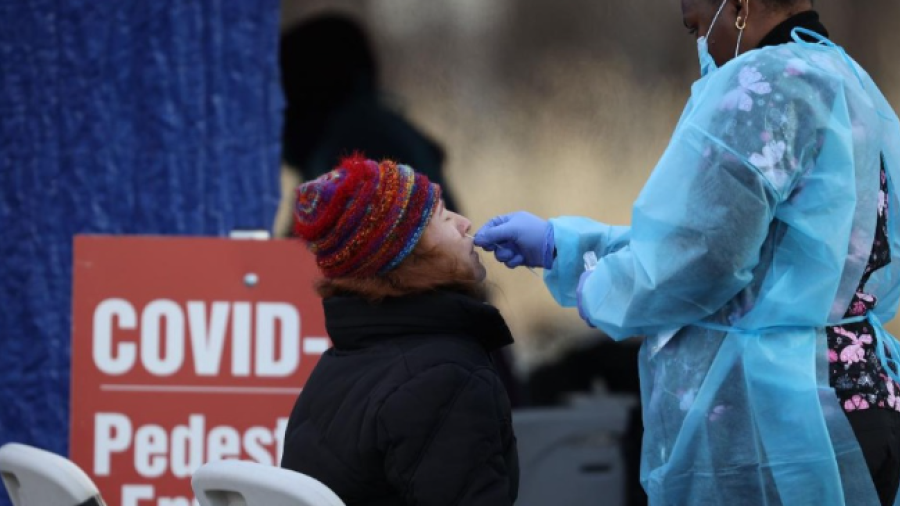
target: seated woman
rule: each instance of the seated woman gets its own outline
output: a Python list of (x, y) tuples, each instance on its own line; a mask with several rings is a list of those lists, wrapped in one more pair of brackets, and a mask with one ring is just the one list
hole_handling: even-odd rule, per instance
[(282, 466), (312, 476), (329, 486), (349, 506), (437, 505), (494, 506), (513, 505), (518, 493), (518, 462), (508, 397), (488, 353), (513, 342), (510, 332), (497, 309), (480, 301), (485, 271), (468, 236), (469, 220), (444, 208), (440, 187), (408, 167), (388, 161), (378, 163), (356, 156), (344, 160), (335, 170), (297, 188), (294, 232), (308, 244), (324, 277), (316, 287), (323, 300), (327, 330), (333, 345), (321, 358), (295, 404), (287, 429)]

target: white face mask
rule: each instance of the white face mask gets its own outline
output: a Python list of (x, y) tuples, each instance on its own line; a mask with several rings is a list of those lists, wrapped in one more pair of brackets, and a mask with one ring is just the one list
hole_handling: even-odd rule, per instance
[(698, 56), (700, 64), (700, 71), (701, 77), (704, 77), (710, 73), (717, 69), (717, 64), (709, 52), (708, 45), (708, 35), (711, 34), (717, 20), (728, 0), (724, 0), (720, 6), (713, 19), (707, 32), (707, 35), (702, 36), (697, 39), (698, 52)]

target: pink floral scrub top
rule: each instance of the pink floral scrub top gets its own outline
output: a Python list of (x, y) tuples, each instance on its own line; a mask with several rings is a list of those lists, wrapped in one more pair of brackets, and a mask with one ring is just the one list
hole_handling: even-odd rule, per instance
[[(876, 408), (900, 411), (900, 386), (889, 378), (877, 357), (874, 345), (874, 332), (868, 320), (826, 328), (829, 350), (830, 380), (843, 408), (847, 412)], [(857, 291), (844, 317), (864, 316), (877, 305), (876, 297), (865, 292), (865, 285), (871, 274), (890, 263), (890, 249), (887, 236), (888, 190), (885, 170), (882, 165), (876, 233), (870, 257)]]

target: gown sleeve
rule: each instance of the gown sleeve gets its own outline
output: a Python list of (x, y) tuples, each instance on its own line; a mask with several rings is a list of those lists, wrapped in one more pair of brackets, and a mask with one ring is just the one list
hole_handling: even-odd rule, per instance
[(572, 306), (574, 292), (584, 271), (581, 257), (588, 248), (595, 251), (599, 260), (595, 270), (583, 276), (579, 304), (590, 323), (617, 339), (652, 333), (693, 323), (714, 313), (750, 283), (760, 252), (774, 222), (778, 204), (789, 198), (804, 173), (815, 166), (834, 99), (833, 88), (811, 72), (801, 72), (803, 62), (782, 60), (770, 52), (752, 60), (737, 60), (713, 74), (700, 96), (692, 97), (693, 109), (684, 116), (669, 145), (634, 205), (631, 228), (626, 230), (581, 219), (565, 218), (552, 221), (557, 242), (557, 259), (546, 277), (547, 286), (560, 303)]

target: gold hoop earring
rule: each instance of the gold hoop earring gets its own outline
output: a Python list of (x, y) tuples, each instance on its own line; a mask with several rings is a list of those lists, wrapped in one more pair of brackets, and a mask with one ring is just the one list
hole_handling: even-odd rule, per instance
[(745, 12), (744, 16), (738, 15), (736, 19), (735, 25), (738, 30), (743, 31), (746, 27), (749, 16), (749, 8), (750, 0), (746, 0), (746, 5)]

